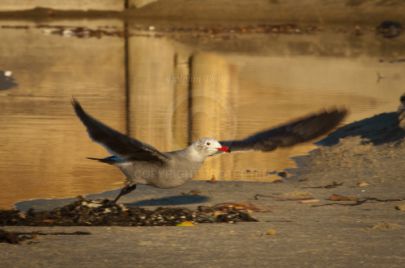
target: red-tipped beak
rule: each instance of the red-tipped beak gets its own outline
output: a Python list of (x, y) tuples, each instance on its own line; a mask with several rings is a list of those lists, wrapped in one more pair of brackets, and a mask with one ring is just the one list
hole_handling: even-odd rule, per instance
[(218, 151), (228, 152), (229, 153), (230, 152), (230, 148), (226, 146), (221, 146), (223, 147), (218, 148)]

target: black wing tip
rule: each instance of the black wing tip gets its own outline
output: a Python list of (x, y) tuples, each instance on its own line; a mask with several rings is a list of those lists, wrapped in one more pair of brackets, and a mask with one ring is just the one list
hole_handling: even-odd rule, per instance
[(111, 165), (116, 163), (118, 162), (115, 156), (109, 156), (111, 157), (99, 158), (91, 157), (87, 157), (87, 159), (92, 160), (93, 160), (104, 163), (111, 164)]
[(332, 108), (324, 111), (327, 115), (327, 116), (331, 118), (331, 120), (335, 121), (337, 125), (338, 124), (341, 123), (347, 116), (349, 114), (349, 110), (344, 107), (335, 107), (337, 108)]
[(72, 97), (71, 103), (73, 107), (76, 114), (82, 121), (89, 117), (89, 116), (82, 107), (80, 103), (76, 98)]
[(71, 102), (71, 103), (75, 110), (79, 110), (77, 109), (83, 110), (80, 103), (79, 102), (76, 98), (72, 97)]
[(346, 116), (349, 112), (349, 110), (345, 107), (333, 107), (331, 110), (335, 113), (340, 115), (342, 116)]
[[(336, 128), (342, 123), (349, 113), (348, 109), (341, 107), (337, 108), (333, 107), (316, 114), (313, 122), (317, 122), (318, 127), (314, 128), (312, 133), (305, 137), (303, 137), (303, 141), (309, 141), (320, 137), (332, 131)], [(304, 125), (307, 125), (304, 119)], [(311, 122), (308, 126), (312, 125)]]

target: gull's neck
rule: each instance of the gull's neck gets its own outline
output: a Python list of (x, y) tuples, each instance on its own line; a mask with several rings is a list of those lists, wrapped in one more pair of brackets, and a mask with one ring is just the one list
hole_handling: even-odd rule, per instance
[(186, 148), (183, 150), (184, 154), (184, 155), (189, 161), (196, 162), (203, 162), (206, 158), (206, 156), (202, 154), (198, 151), (196, 149), (194, 145), (190, 145), (190, 146)]

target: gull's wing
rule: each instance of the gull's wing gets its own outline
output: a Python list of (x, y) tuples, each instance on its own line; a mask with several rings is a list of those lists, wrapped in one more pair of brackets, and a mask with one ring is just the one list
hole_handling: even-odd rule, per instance
[(234, 140), (220, 141), (221, 145), (228, 146), (231, 152), (234, 151), (257, 150), (262, 151), (272, 151), (279, 147), (288, 147), (300, 143), (312, 140), (334, 129), (345, 117), (348, 111), (344, 109), (333, 109), (326, 111), (326, 110), (316, 114), (309, 115), (286, 124), (270, 129), (259, 132), (240, 140)]
[(86, 113), (77, 100), (72, 99), (72, 104), (77, 115), (86, 127), (89, 135), (93, 140), (101, 144), (110, 152), (127, 160), (150, 161), (163, 163), (169, 159), (169, 157), (151, 146), (121, 133), (109, 127)]

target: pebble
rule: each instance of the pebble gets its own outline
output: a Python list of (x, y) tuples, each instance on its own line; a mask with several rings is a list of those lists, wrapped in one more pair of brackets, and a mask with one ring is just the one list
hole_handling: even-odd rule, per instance
[(356, 184), (358, 188), (359, 187), (365, 187), (369, 186), (369, 183), (368, 183), (364, 181), (361, 181)]
[(277, 233), (276, 229), (272, 228), (270, 228), (266, 231), (266, 235), (271, 236), (273, 236), (277, 234)]
[(401, 211), (405, 211), (405, 203), (401, 204), (400, 204), (395, 207), (397, 210)]

